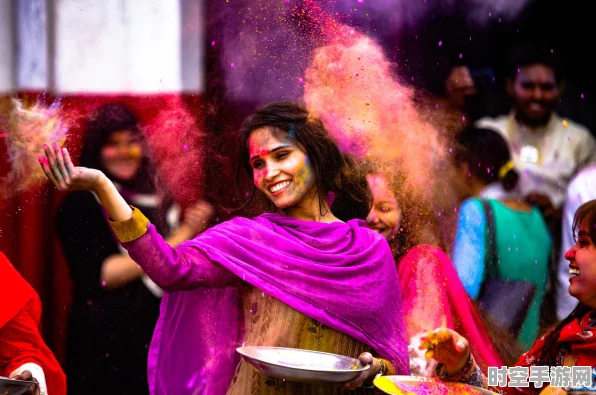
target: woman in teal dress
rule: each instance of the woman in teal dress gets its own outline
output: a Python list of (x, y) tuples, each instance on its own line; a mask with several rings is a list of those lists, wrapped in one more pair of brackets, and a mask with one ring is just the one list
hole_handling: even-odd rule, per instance
[(459, 145), (455, 157), (456, 166), (461, 175), (461, 189), (468, 192), (468, 198), (460, 207), (456, 239), (453, 251), (453, 262), (467, 292), (474, 300), (481, 295), (483, 282), (486, 278), (485, 260), (487, 253), (487, 221), (483, 200), (487, 201), (492, 210), (495, 227), (494, 241), (496, 246), (498, 274), (500, 278), (513, 281), (523, 281), (533, 283), (536, 287), (536, 292), (517, 339), (524, 349), (529, 348), (538, 337), (540, 310), (549, 274), (549, 262), (551, 251), (551, 240), (544, 220), (539, 210), (525, 203), (517, 193), (517, 182), (519, 177), (513, 166), (507, 143), (498, 133), (488, 129), (470, 128), (461, 132), (457, 138)]

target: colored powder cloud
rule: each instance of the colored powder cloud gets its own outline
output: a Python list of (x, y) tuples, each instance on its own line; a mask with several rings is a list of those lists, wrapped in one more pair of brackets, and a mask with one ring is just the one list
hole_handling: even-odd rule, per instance
[(61, 147), (66, 140), (68, 131), (74, 120), (62, 111), (58, 100), (48, 106), (44, 104), (39, 100), (34, 103), (29, 104), (17, 99), (4, 99), (0, 105), (0, 126), (5, 132), (8, 157), (10, 168), (8, 175), (2, 181), (2, 197), (7, 198), (41, 184), (46, 178), (38, 162), (38, 155), (43, 154), (43, 144), (58, 143)]
[(292, 21), (292, 5), (283, 1), (263, 0), (241, 0), (213, 6), (218, 9), (218, 18), (225, 21), (222, 40), (222, 64), (227, 66), (222, 68), (225, 74), (226, 91), (230, 98), (244, 100), (258, 100), (262, 102), (285, 99), (292, 100), (300, 96), (302, 88), (298, 79), (308, 63), (307, 55), (313, 49), (311, 40), (301, 35)]
[(160, 111), (144, 128), (147, 136), (147, 140), (151, 150), (151, 156), (158, 169), (161, 180), (167, 190), (173, 194), (175, 199), (184, 205), (192, 203), (201, 197), (204, 181), (202, 169), (203, 165), (203, 158), (204, 136), (195, 118), (189, 112), (181, 99), (177, 98)]
[(422, 119), (415, 105), (413, 90), (399, 83), (392, 74), (390, 65), (379, 46), (371, 39), (357, 33), (340, 35), (336, 42), (316, 50), (313, 60), (306, 72), (304, 99), (310, 112), (322, 119), (329, 131), (340, 143), (343, 149), (353, 153), (364, 159), (371, 157), (379, 158), (396, 166), (407, 177), (406, 187), (410, 192), (427, 198), (434, 194), (435, 181), (438, 177), (438, 170), (446, 163), (447, 156), (439, 134), (431, 125)]

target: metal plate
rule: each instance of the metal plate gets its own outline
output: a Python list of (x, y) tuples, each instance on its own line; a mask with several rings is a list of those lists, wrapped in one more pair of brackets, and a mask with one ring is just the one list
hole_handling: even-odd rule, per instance
[(0, 395), (20, 395), (24, 393), (32, 384), (36, 384), (32, 381), (28, 381), (16, 380), (0, 376)]
[(385, 394), (396, 395), (430, 395), (434, 394), (449, 395), (456, 395), (460, 394), (471, 395), (496, 395), (495, 393), (481, 388), (461, 383), (443, 381), (437, 378), (429, 378), (418, 376), (382, 376), (374, 380), (374, 385)]
[(248, 346), (236, 348), (237, 352), (242, 355), (243, 359), (258, 371), (266, 375), (292, 381), (311, 383), (345, 383), (357, 377), (360, 373), (369, 369), (369, 365), (362, 366), (358, 359), (327, 353), (299, 349), (275, 347)]

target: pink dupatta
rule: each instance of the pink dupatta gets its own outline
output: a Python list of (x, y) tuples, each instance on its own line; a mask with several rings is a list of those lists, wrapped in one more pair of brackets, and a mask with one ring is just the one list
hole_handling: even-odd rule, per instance
[(407, 333), (410, 338), (422, 332), (440, 327), (445, 322), (447, 327), (456, 331), (466, 338), (470, 342), (471, 351), (477, 363), (486, 375), (487, 366), (502, 366), (503, 362), (497, 350), (494, 346), (482, 321), (465, 290), (449, 257), (439, 248), (426, 245), (422, 245), (413, 248), (398, 261), (398, 273)]

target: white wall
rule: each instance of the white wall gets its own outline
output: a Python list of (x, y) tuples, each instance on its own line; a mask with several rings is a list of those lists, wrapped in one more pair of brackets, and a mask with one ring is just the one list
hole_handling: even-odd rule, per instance
[(204, 49), (205, 25), (204, 0), (0, 0), (0, 93), (8, 93), (18, 90), (48, 90), (57, 94), (72, 93), (106, 93), (110, 94), (127, 93), (134, 94), (172, 92), (201, 93), (204, 87)]
[(111, 93), (134, 92), (169, 92), (181, 90), (181, 25), (180, 6), (178, 1), (168, 0), (55, 0), (55, 56), (54, 60), (55, 80), (55, 90), (62, 93), (75, 92), (100, 92)]

